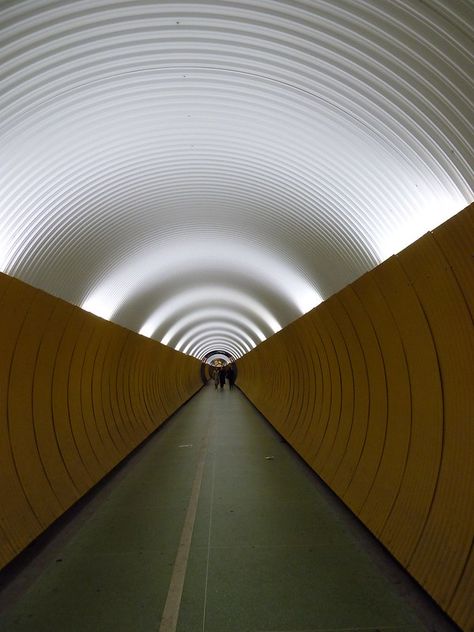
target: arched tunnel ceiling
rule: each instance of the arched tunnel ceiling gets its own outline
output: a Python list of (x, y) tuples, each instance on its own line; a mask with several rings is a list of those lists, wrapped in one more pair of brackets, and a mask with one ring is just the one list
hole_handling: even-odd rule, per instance
[(216, 348), (237, 357), (472, 201), (473, 4), (469, 1), (355, 0), (162, 2), (85, 0), (3, 1), (0, 12), (1, 42), (0, 144), (1, 166), (0, 266), (3, 271), (134, 330), (201, 358)]

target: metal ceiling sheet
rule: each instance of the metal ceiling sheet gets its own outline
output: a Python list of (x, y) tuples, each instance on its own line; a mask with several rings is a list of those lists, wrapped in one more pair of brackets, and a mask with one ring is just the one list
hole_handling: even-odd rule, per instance
[(473, 201), (472, 127), (474, 5), (470, 2), (355, 0), (162, 2), (83, 0), (24, 0), (0, 4), (0, 154), (1, 160), (0, 269), (95, 313), (199, 357), (217, 348), (238, 356)]

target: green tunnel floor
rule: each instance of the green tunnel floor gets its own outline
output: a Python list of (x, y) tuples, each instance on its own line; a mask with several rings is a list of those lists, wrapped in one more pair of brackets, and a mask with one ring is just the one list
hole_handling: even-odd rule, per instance
[(350, 631), (448, 632), (457, 630), (352, 517), (237, 389), (218, 391), (208, 385), (191, 400), (116, 472), (66, 526), (48, 539), (14, 577), (4, 582), (0, 598), (0, 628), (1, 632), (158, 632), (199, 460), (204, 454), (200, 446), (205, 435), (209, 437), (177, 624), (177, 632), (295, 632)]

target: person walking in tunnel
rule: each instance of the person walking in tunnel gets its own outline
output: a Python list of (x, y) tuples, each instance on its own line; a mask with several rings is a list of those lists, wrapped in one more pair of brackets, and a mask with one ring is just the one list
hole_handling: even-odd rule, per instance
[(217, 367), (214, 368), (213, 377), (216, 391), (218, 389), (219, 383), (219, 371)]
[(226, 370), (226, 374), (229, 384), (229, 389), (232, 390), (235, 382), (235, 374), (234, 367), (230, 364), (229, 364)]
[(226, 376), (226, 371), (224, 367), (222, 367), (219, 372), (219, 376), (220, 388), (223, 389), (225, 384)]

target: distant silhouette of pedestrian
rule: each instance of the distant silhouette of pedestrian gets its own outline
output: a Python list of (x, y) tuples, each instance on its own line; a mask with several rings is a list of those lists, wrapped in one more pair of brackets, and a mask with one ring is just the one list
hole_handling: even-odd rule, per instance
[(232, 390), (235, 382), (235, 372), (233, 366), (229, 364), (226, 370), (226, 376), (229, 382), (229, 389)]
[(219, 383), (219, 370), (216, 368), (214, 368), (213, 379), (214, 379), (215, 389), (217, 390)]
[(226, 372), (224, 367), (222, 367), (219, 372), (219, 380), (221, 389), (223, 389), (225, 384), (226, 376)]

